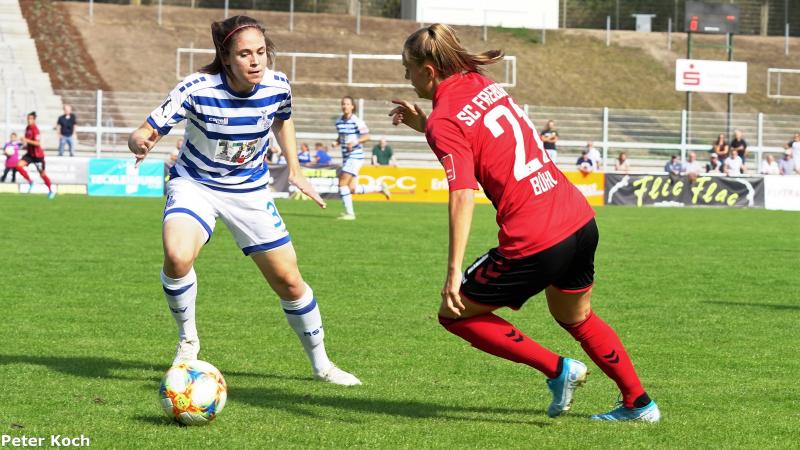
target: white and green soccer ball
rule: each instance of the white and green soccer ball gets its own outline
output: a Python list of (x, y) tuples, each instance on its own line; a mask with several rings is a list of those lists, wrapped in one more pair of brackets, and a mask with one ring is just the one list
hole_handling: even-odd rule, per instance
[(162, 379), (159, 391), (160, 403), (167, 416), (185, 425), (203, 425), (211, 421), (221, 412), (225, 405), (227, 397), (227, 388), (226, 383), (220, 371), (211, 364), (200, 360), (193, 361), (183, 361), (170, 368), (165, 374)]

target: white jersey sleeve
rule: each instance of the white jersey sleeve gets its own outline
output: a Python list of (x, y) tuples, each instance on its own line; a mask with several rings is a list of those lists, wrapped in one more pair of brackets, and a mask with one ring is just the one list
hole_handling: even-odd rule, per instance
[(358, 130), (358, 135), (361, 136), (368, 135), (370, 131), (369, 130), (364, 120), (363, 121), (360, 117), (356, 117), (356, 122)]
[(193, 74), (182, 81), (174, 88), (157, 108), (151, 112), (146, 121), (162, 136), (168, 134), (171, 129), (186, 118), (186, 106), (190, 107), (192, 86), (198, 84), (204, 77), (199, 74)]

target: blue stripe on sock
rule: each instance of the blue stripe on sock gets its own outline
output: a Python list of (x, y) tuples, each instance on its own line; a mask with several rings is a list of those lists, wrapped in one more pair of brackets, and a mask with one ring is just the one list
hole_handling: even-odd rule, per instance
[(305, 307), (298, 310), (289, 310), (284, 308), (284, 312), (287, 314), (298, 315), (303, 315), (311, 311), (318, 306), (315, 298), (313, 298), (311, 303)]
[(176, 296), (180, 295), (184, 293), (194, 285), (195, 284), (194, 282), (190, 284), (174, 290), (162, 285), (164, 292), (171, 296)]

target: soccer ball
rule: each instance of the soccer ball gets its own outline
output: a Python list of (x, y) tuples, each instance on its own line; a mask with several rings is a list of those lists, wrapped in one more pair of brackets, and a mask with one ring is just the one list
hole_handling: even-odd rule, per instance
[(167, 416), (187, 425), (203, 425), (213, 420), (223, 409), (227, 398), (227, 389), (225, 380), (219, 370), (209, 363), (198, 360), (193, 361), (183, 361), (169, 369), (162, 378), (159, 391), (160, 403)]
[(15, 150), (14, 146), (10, 145), (9, 145), (5, 147), (4, 152), (6, 156), (12, 156), (15, 154)]

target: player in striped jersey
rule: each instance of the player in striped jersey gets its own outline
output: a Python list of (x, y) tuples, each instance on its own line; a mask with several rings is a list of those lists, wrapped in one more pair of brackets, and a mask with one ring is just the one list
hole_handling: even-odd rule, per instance
[(182, 81), (129, 138), (129, 147), (138, 161), (143, 160), (162, 136), (181, 121), (186, 121), (185, 141), (171, 174), (163, 216), (163, 243), (165, 256), (161, 278), (167, 303), (178, 326), (179, 340), (173, 364), (179, 361), (196, 359), (199, 351), (199, 340), (195, 322), (195, 304), (197, 281), (193, 265), (202, 247), (211, 237), (217, 217), (225, 222), (244, 254), (252, 258), (273, 290), (279, 295), (287, 320), (299, 338), (310, 360), (315, 379), (342, 385), (361, 384), (356, 377), (338, 368), (328, 359), (323, 342), (324, 332), (316, 298), (298, 270), (295, 252), (285, 225), (267, 188), (270, 173), (263, 157), (269, 143), (270, 129), (286, 154), (290, 182), (324, 208), (325, 203), (301, 174), (296, 154), (295, 128), (291, 116), (292, 109), (290, 84), (283, 74), (267, 69), (274, 59), (274, 46), (261, 24), (248, 16), (236, 16), (212, 24), (212, 37), (216, 50), (215, 61)]
[(355, 104), (353, 98), (345, 95), (341, 100), (342, 116), (338, 118), (335, 124), (338, 136), (337, 141), (341, 148), (343, 162), (339, 177), (339, 192), (344, 205), (344, 211), (338, 218), (344, 220), (355, 220), (352, 198), (352, 194), (363, 194), (381, 191), (388, 201), (390, 195), (388, 187), (384, 182), (380, 185), (365, 185), (357, 183), (357, 178), (364, 159), (363, 144), (369, 140), (369, 129), (364, 121), (355, 115)]

